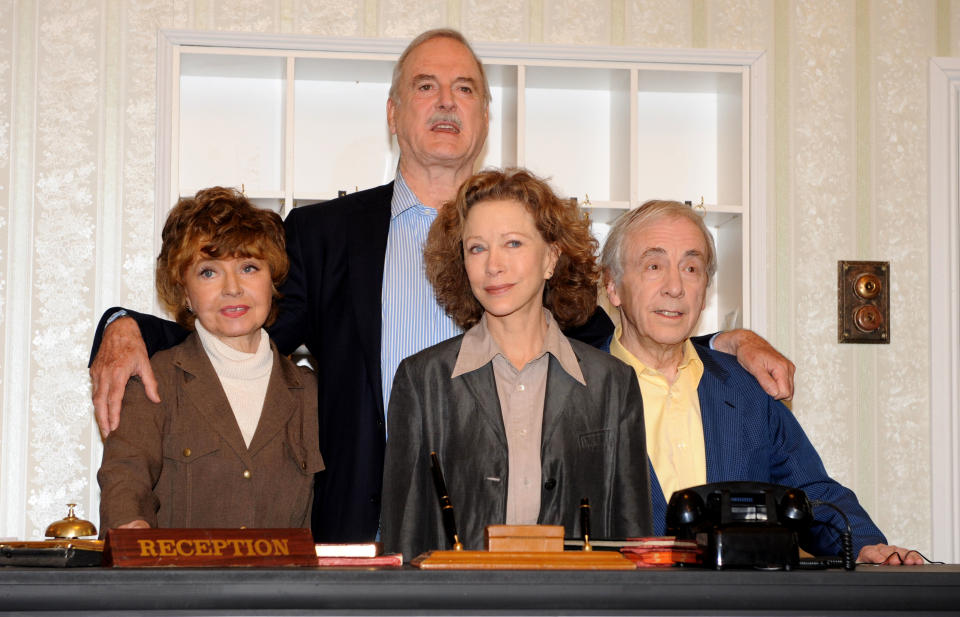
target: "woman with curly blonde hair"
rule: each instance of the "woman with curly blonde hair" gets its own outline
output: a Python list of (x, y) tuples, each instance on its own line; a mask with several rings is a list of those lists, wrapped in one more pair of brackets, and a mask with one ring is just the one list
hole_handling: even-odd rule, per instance
[(429, 454), (436, 452), (442, 462), (448, 492), (458, 514), (459, 537), (466, 548), (481, 549), (484, 529), (489, 524), (564, 524), (568, 537), (581, 533), (575, 524), (580, 499), (589, 498), (595, 535), (624, 537), (648, 534), (651, 528), (649, 487), (641, 395), (630, 368), (588, 345), (564, 337), (560, 328), (584, 323), (595, 307), (599, 271), (588, 223), (572, 203), (558, 199), (546, 182), (521, 169), (481, 171), (462, 184), (455, 200), (443, 206), (431, 229), (425, 248), (426, 272), (441, 306), (467, 332), (404, 360), (398, 370), (388, 408), (388, 435), (381, 520), (385, 546), (410, 558), (423, 551), (448, 547), (432, 483)]

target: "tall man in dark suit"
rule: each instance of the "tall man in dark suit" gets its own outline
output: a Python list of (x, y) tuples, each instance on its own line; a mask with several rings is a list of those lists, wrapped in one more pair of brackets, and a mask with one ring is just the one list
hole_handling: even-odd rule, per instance
[[(285, 222), (292, 271), (282, 288), (281, 314), (270, 332), (281, 350), (288, 353), (304, 342), (318, 363), (320, 444), (327, 469), (318, 475), (313, 516), (314, 535), (322, 541), (358, 541), (374, 539), (378, 527), (385, 439), (385, 412), (395, 370), (403, 358), (459, 332), (437, 305), (423, 274), (421, 246), (438, 207), (454, 196), (461, 182), (471, 175), (486, 138), (488, 126), (489, 89), (481, 64), (461, 34), (451, 30), (432, 30), (417, 37), (398, 59), (386, 108), (389, 127), (397, 139), (401, 154), (396, 181), (319, 205), (296, 208)], [(109, 310), (97, 330), (104, 338), (90, 369), (97, 421), (104, 435), (118, 425), (123, 388), (129, 376), (140, 375), (149, 397), (159, 400), (147, 353), (179, 340), (185, 334), (148, 316), (130, 314), (137, 320), (122, 317), (105, 326), (117, 311)], [(762, 339), (747, 330), (721, 334), (714, 344), (739, 354), (776, 395), (791, 396), (793, 366)], [(609, 321), (599, 313), (593, 322), (605, 336)]]
[[(754, 378), (741, 368), (733, 357), (693, 343), (690, 338), (704, 306), (706, 290), (717, 267), (714, 242), (700, 215), (680, 202), (651, 201), (622, 216), (611, 228), (602, 256), (605, 285), (611, 303), (620, 310), (621, 323), (610, 340), (609, 352), (634, 368), (643, 395), (647, 448), (651, 466), (651, 493), (655, 535), (664, 535), (666, 500), (677, 490), (710, 482), (731, 481), (762, 481), (802, 488), (810, 498), (834, 503), (849, 517), (859, 561), (920, 564), (918, 553), (885, 544), (886, 540), (859, 503), (854, 493), (829, 477), (817, 453), (789, 409), (763, 391)], [(816, 509), (815, 516), (826, 524), (815, 524), (801, 542), (806, 550), (817, 555), (839, 555), (842, 520), (832, 509)]]

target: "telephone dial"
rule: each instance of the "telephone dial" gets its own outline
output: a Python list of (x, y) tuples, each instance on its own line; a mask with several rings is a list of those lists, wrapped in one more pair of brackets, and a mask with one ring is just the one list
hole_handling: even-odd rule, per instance
[(808, 527), (813, 520), (811, 504), (803, 490), (768, 483), (736, 481), (705, 484), (674, 492), (666, 509), (666, 531), (680, 539), (694, 539), (703, 550), (703, 565), (717, 569), (734, 568), (791, 569), (799, 565), (799, 548), (798, 533)]

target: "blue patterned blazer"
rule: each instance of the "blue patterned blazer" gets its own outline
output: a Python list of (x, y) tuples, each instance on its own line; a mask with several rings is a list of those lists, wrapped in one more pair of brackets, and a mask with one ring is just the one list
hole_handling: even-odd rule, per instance
[[(784, 405), (766, 394), (754, 378), (741, 367), (733, 356), (695, 344), (695, 348), (705, 367), (698, 389), (703, 424), (708, 482), (735, 481), (761, 481), (803, 489), (810, 500), (824, 500), (834, 504), (846, 513), (852, 527), (855, 556), (864, 545), (886, 543), (886, 539), (860, 504), (852, 491), (838, 483), (829, 476), (819, 456), (791, 411)], [(833, 509), (821, 506), (814, 509), (815, 524), (800, 538), (802, 548), (815, 555), (838, 555), (841, 549), (838, 530), (842, 528), (842, 519)], [(655, 535), (665, 535), (666, 500), (653, 468), (650, 464), (652, 508)]]

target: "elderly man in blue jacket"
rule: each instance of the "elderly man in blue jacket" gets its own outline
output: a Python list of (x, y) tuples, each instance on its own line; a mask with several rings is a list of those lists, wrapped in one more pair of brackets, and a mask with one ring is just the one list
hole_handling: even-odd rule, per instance
[[(610, 341), (610, 353), (634, 368), (643, 394), (655, 533), (664, 534), (666, 501), (675, 490), (710, 482), (729, 481), (762, 481), (802, 488), (811, 500), (830, 501), (845, 512), (850, 521), (859, 562), (922, 564), (920, 554), (890, 545), (857, 500), (853, 492), (833, 480), (796, 419), (784, 405), (770, 397), (733, 357), (695, 344), (690, 339), (703, 309), (707, 288), (716, 269), (716, 253), (713, 240), (701, 217), (685, 204), (669, 201), (651, 201), (621, 217), (611, 229), (602, 255), (606, 290), (612, 305), (620, 310), (621, 322)], [(814, 512), (817, 521), (801, 541), (804, 549), (819, 556), (840, 554), (842, 521), (833, 510), (819, 509)]]

